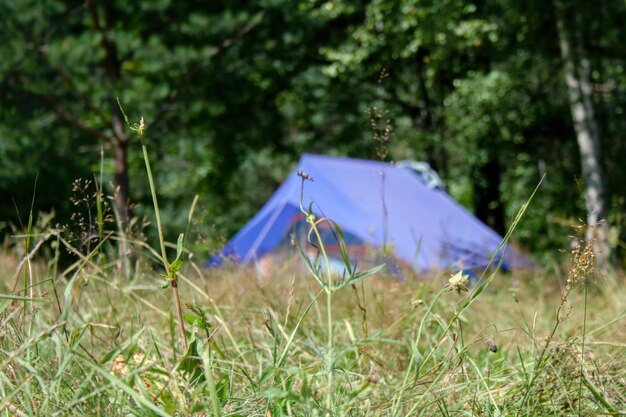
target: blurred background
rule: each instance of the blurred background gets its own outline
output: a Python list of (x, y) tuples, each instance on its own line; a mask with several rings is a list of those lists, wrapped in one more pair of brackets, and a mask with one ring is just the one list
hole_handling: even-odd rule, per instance
[(246, 1), (108, 1), (0, 0), (0, 233), (6, 237), (17, 232), (27, 219), (34, 194), (34, 223), (57, 227), (88, 223), (92, 198), (101, 171), (112, 229), (122, 226), (136, 235), (149, 234), (150, 195), (139, 143), (125, 126), (116, 100), (118, 96), (132, 122), (144, 117), (148, 128), (147, 136), (168, 238), (172, 241), (185, 227), (194, 195), (199, 195), (193, 228), (195, 248), (207, 256), (239, 229), (266, 201), (305, 152), (392, 161), (409, 159), (429, 162), (443, 180), (450, 195), (501, 234), (545, 174), (543, 182), (513, 240), (547, 265), (569, 248), (577, 226), (605, 219), (595, 230), (601, 255), (617, 266), (623, 266), (626, 228), (626, 140), (625, 3), (621, 0), (594, 2), (579, 0), (460, 0), (338, 1), (272, 0)]

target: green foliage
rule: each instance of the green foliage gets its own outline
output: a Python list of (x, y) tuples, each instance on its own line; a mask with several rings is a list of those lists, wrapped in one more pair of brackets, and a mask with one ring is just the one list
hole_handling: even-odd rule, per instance
[[(118, 1), (77, 3), (24, 1), (1, 3), (0, 61), (0, 194), (5, 202), (14, 199), (19, 207), (27, 207), (36, 174), (41, 173), (37, 207), (49, 212), (54, 207), (61, 225), (72, 215), (68, 200), (71, 181), (99, 172), (99, 149), (105, 148), (104, 192), (112, 195), (119, 180), (114, 175), (116, 141), (120, 139), (116, 96), (135, 114), (142, 114), (151, 133), (150, 144), (156, 168), (166, 235), (172, 241), (185, 225), (185, 210), (194, 194), (199, 194), (204, 226), (193, 228), (201, 240), (188, 242), (210, 250), (219, 245), (218, 237), (230, 236), (262, 205), (304, 151), (374, 158), (377, 150), (368, 125), (367, 108), (384, 109), (395, 130), (389, 146), (391, 160), (416, 159), (428, 161), (443, 177), (451, 194), (493, 226), (503, 229), (542, 175), (547, 172), (543, 193), (517, 240), (540, 256), (553, 248), (567, 246), (567, 230), (584, 212), (581, 194), (575, 184), (581, 170), (563, 79), (552, 4), (538, 1), (500, 0), (488, 2), (454, 0), (350, 1), (315, 2), (303, 1), (229, 2), (200, 8), (189, 2), (161, 1), (139, 4)], [(619, 21), (626, 16), (624, 3), (571, 2), (572, 19), (589, 54), (596, 114), (602, 135), (615, 248), (623, 247), (624, 189), (626, 171), (622, 163), (626, 75), (619, 48), (626, 40)], [(135, 217), (149, 216), (151, 198), (138, 147), (128, 146), (128, 168)], [(0, 214), (2, 221), (15, 221), (13, 204), (2, 204)]]

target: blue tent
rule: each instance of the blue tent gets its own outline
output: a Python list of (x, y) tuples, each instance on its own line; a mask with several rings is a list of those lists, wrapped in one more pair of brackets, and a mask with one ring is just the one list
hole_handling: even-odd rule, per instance
[[(302, 195), (302, 204), (305, 209), (311, 208), (316, 217), (327, 217), (339, 224), (344, 231), (349, 250), (366, 246), (374, 249), (391, 248), (394, 258), (416, 270), (434, 270), (452, 268), (474, 269), (486, 266), (502, 241), (502, 237), (468, 212), (451, 198), (443, 189), (429, 187), (419, 173), (407, 166), (372, 161), (313, 155), (303, 155), (297, 168), (279, 188), (260, 211), (242, 228), (222, 250), (209, 261), (209, 265), (216, 266), (228, 259), (240, 265), (250, 264), (279, 249), (289, 246), (290, 235), (306, 228), (300, 206), (302, 178), (297, 175), (298, 170), (306, 173), (314, 179), (305, 183)], [(503, 256), (502, 268), (507, 270), (531, 266), (528, 259), (512, 247), (499, 253), (496, 260)], [(321, 238), (327, 246), (327, 238), (332, 240), (332, 232)]]

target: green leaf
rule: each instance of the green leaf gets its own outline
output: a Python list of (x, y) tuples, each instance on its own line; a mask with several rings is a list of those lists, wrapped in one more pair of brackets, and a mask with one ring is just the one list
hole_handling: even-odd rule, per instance
[(123, 108), (120, 102), (119, 97), (116, 97), (117, 102), (121, 112), (125, 120), (125, 121), (129, 128), (131, 127), (131, 125), (127, 116), (123, 109)]
[(183, 261), (180, 259), (176, 259), (170, 266), (170, 277), (174, 276), (172, 275), (178, 272), (182, 269)]
[(184, 235), (185, 234), (181, 233), (178, 238), (177, 243), (177, 255), (176, 260), (182, 259), (183, 255), (183, 251)]
[(59, 321), (63, 321), (67, 320), (71, 311), (72, 305), (71, 307), (72, 290), (74, 284), (78, 278), (75, 275), (68, 283), (64, 291), (64, 307), (61, 315)]
[(341, 256), (347, 271), (349, 275), (353, 275), (354, 271), (349, 258), (348, 251), (346, 246), (343, 232), (340, 226), (334, 220), (332, 222), (337, 232), (338, 236), (338, 240), (340, 248)]
[(170, 264), (169, 271), (169, 278), (172, 279), (176, 273), (178, 273), (182, 268), (183, 264), (184, 250), (183, 245), (184, 239), (184, 235), (185, 234), (181, 233), (178, 238), (177, 245), (177, 256), (175, 260)]
[(267, 398), (268, 399), (281, 398), (285, 398), (288, 396), (288, 392), (284, 391), (277, 387), (273, 386), (265, 389), (262, 393), (263, 397)]
[(338, 286), (334, 290), (338, 290), (348, 285), (351, 285), (363, 280), (379, 272), (384, 268), (385, 264), (381, 264), (366, 271), (359, 273), (348, 279), (344, 281)]
[(202, 353), (202, 363), (206, 380), (208, 381), (209, 393), (213, 410), (213, 415), (217, 417), (221, 416), (222, 410), (222, 405), (218, 396), (213, 375), (213, 359), (208, 348), (205, 348)]
[(298, 244), (298, 250), (307, 268), (311, 274), (316, 280), (324, 289), (328, 290), (326, 283), (320, 278), (319, 267), (313, 264), (308, 256), (302, 249)]
[(201, 319), (192, 314), (183, 314), (183, 317), (186, 322), (191, 325), (197, 324), (200, 320)]

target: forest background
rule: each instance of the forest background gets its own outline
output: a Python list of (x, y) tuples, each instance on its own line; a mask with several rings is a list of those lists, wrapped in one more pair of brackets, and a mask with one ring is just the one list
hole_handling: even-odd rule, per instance
[(172, 241), (185, 224), (194, 195), (199, 194), (194, 252), (208, 255), (243, 225), (261, 206), (292, 169), (303, 152), (373, 159), (428, 161), (443, 179), (451, 195), (501, 234), (545, 174), (541, 187), (514, 239), (546, 265), (558, 257), (558, 249), (569, 249), (574, 227), (606, 219), (595, 229), (600, 255), (623, 268), (626, 227), (625, 134), (626, 72), (624, 56), (626, 5), (623, 1), (456, 0), (350, 1), (285, 0), (185, 2), (158, 0), (147, 2), (1, 0), (0, 9), (0, 233), (9, 236), (27, 216), (34, 193), (38, 221), (49, 226), (70, 224), (76, 193), (104, 167), (106, 193), (113, 196), (109, 209), (127, 230), (142, 234), (151, 205), (140, 147), (126, 129), (116, 100), (117, 96), (133, 121), (145, 117), (167, 238)]

